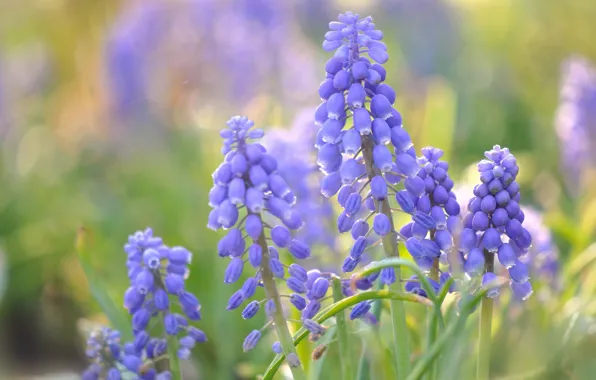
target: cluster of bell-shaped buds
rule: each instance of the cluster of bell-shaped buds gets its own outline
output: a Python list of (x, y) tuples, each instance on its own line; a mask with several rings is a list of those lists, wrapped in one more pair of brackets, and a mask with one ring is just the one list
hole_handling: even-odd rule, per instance
[[(152, 229), (148, 228), (144, 231), (139, 231), (129, 236), (125, 249), (128, 256), (127, 263), (130, 286), (126, 291), (124, 297), (124, 306), (132, 316), (132, 328), (135, 336), (134, 345), (137, 351), (166, 345), (166, 340), (162, 338), (152, 338), (149, 324), (152, 319), (158, 320), (162, 324), (166, 334), (173, 337), (178, 337), (177, 356), (182, 359), (189, 359), (191, 350), (195, 345), (206, 341), (205, 334), (200, 330), (190, 325), (188, 321), (197, 321), (201, 319), (199, 299), (185, 288), (185, 281), (189, 273), (188, 265), (190, 264), (192, 255), (187, 249), (179, 246), (171, 247), (166, 246), (161, 238), (154, 236)], [(178, 313), (175, 309), (179, 309), (183, 313)]]
[[(294, 259), (301, 260), (310, 257), (310, 247), (302, 241), (293, 237), (291, 231), (297, 231), (303, 224), (301, 216), (293, 207), (296, 197), (284, 179), (278, 172), (278, 164), (276, 158), (269, 154), (263, 145), (248, 140), (263, 137), (264, 131), (252, 128), (254, 123), (245, 117), (236, 116), (227, 121), (228, 128), (222, 130), (220, 134), (224, 140), (224, 161), (213, 173), (214, 185), (210, 192), (209, 201), (213, 209), (210, 214), (208, 226), (215, 230), (223, 228), (228, 231), (218, 244), (218, 255), (230, 259), (224, 275), (224, 282), (232, 284), (240, 280), (246, 263), (256, 269), (256, 274), (248, 278), (239, 290), (232, 295), (228, 302), (228, 310), (236, 309), (253, 297), (258, 286), (265, 287), (266, 299), (251, 301), (243, 308), (242, 315), (245, 319), (254, 317), (264, 304), (265, 312), (275, 325), (284, 324), (283, 328), (287, 329), (277, 280), (285, 280), (286, 285), (293, 293), (287, 296), (291, 304), (299, 310), (314, 310), (313, 316), (319, 309), (312, 302), (317, 300), (320, 292), (326, 292), (328, 285), (324, 289), (312, 290), (306, 269), (295, 263), (287, 266), (282, 263), (278, 249), (286, 249)], [(245, 339), (244, 350), (248, 351), (255, 347), (262, 335), (262, 329), (252, 331)], [(304, 295), (308, 292), (310, 301), (308, 305)]]
[[(448, 175), (448, 163), (439, 159), (443, 156), (443, 150), (432, 147), (426, 147), (422, 149), (423, 155), (417, 159), (420, 166), (417, 176), (411, 177), (404, 180), (405, 189), (398, 192), (396, 196), (397, 202), (402, 210), (412, 216), (412, 221), (401, 228), (400, 233), (406, 241), (406, 247), (421, 269), (430, 273), (429, 282), (438, 289), (450, 276), (448, 271), (441, 272), (439, 263), (448, 264), (454, 244), (453, 235), (458, 233), (460, 229), (460, 207), (453, 190), (454, 182)], [(406, 284), (406, 290), (422, 295), (426, 295), (417, 278), (413, 277)]]
[[(464, 259), (464, 270), (471, 276), (483, 274), (482, 282), (485, 286), (495, 280), (494, 257), (498, 258), (499, 263), (507, 269), (511, 282), (511, 288), (516, 298), (525, 299), (532, 295), (529, 267), (524, 258), (532, 244), (531, 233), (522, 225), (525, 217), (519, 205), (520, 198), (519, 185), (515, 180), (519, 170), (516, 159), (508, 149), (495, 145), (492, 150), (485, 152), (485, 159), (478, 163), (481, 183), (474, 187), (474, 196), (468, 203), (468, 213), (464, 219), (460, 240), (460, 249)], [(495, 287), (486, 294), (490, 297), (496, 297), (500, 291)]]
[[(360, 261), (363, 253), (371, 242), (366, 238), (373, 232), (380, 237), (396, 235), (387, 200), (396, 190), (392, 187), (402, 180), (416, 175), (418, 171), (414, 147), (408, 134), (403, 128), (401, 114), (392, 106), (396, 98), (395, 91), (385, 83), (386, 70), (382, 66), (388, 58), (382, 32), (376, 29), (371, 17), (361, 18), (356, 14), (347, 12), (340, 15), (337, 21), (329, 24), (331, 30), (325, 35), (324, 49), (328, 51), (336, 50), (334, 56), (326, 64), (327, 79), (319, 86), (319, 95), (323, 101), (315, 113), (315, 121), (320, 127), (316, 143), (319, 167), (326, 175), (322, 181), (321, 192), (328, 197), (338, 194), (338, 200), (344, 209), (338, 218), (338, 229), (340, 233), (350, 231), (355, 241), (352, 250), (342, 266), (345, 272), (352, 272)], [(394, 282), (395, 276), (389, 268), (380, 276), (386, 284)], [(361, 210), (369, 209), (370, 215), (360, 218)], [(374, 216), (370, 230), (369, 219)]]

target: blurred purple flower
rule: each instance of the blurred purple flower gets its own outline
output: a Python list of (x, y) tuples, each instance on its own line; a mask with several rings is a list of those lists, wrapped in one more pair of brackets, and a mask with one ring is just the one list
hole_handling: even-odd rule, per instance
[(556, 131), (558, 135), (561, 153), (562, 172), (564, 173), (569, 191), (574, 195), (579, 195), (582, 189), (582, 176), (587, 168), (595, 166), (596, 158), (594, 151), (596, 140), (596, 70), (586, 59), (579, 57), (573, 57), (564, 62), (562, 66), (562, 78), (560, 92), (560, 102), (556, 117)]
[(316, 132), (316, 127), (312, 116), (313, 110), (308, 109), (301, 112), (297, 115), (290, 130), (275, 130), (269, 131), (264, 140), (264, 144), (270, 153), (278, 159), (278, 171), (292, 189), (296, 197), (297, 208), (305, 222), (305, 227), (298, 232), (298, 236), (310, 246), (320, 244), (333, 248), (335, 244), (335, 234), (331, 233), (335, 216), (331, 206), (321, 194), (319, 184), (323, 176), (318, 170), (316, 159), (314, 144)]

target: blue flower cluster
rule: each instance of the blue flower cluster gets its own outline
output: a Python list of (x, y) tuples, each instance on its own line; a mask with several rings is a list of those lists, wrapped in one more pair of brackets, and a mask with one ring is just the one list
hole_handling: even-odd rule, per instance
[[(321, 127), (318, 133), (316, 143), (319, 167), (326, 175), (322, 181), (321, 192), (328, 198), (338, 193), (338, 200), (344, 210), (338, 218), (338, 229), (340, 233), (351, 231), (355, 243), (343, 266), (345, 272), (353, 272), (369, 243), (366, 237), (372, 230), (381, 237), (395, 232), (388, 210), (381, 212), (381, 204), (387, 200), (390, 190), (403, 179), (415, 176), (418, 172), (415, 151), (409, 135), (403, 128), (401, 114), (392, 106), (396, 98), (395, 91), (385, 83), (386, 70), (382, 66), (388, 58), (382, 32), (376, 29), (371, 17), (361, 18), (356, 14), (348, 12), (339, 16), (338, 21), (329, 23), (330, 30), (325, 36), (324, 49), (328, 51), (336, 50), (334, 56), (326, 64), (327, 78), (319, 86), (319, 95), (323, 101), (315, 113), (315, 123)], [(367, 209), (372, 213), (364, 218), (357, 217), (362, 209)], [(385, 271), (384, 282), (392, 283), (391, 271)], [(374, 215), (371, 231), (368, 219)], [(371, 189), (362, 196), (367, 188)]]
[(524, 262), (530, 266), (530, 272), (533, 277), (537, 277), (543, 279), (545, 284), (549, 284), (550, 290), (555, 292), (559, 291), (561, 286), (559, 275), (560, 266), (558, 249), (553, 240), (551, 232), (544, 222), (542, 213), (536, 209), (526, 206), (520, 206), (525, 216), (524, 225), (530, 233), (532, 237), (532, 244), (527, 255), (520, 257), (520, 260)]
[[(165, 339), (151, 338), (148, 326), (153, 317), (163, 324), (166, 334), (179, 337), (178, 357), (185, 359), (190, 358), (190, 351), (195, 345), (206, 341), (205, 334), (200, 330), (189, 325), (189, 321), (197, 321), (201, 319), (200, 304), (197, 298), (190, 292), (186, 290), (184, 283), (189, 271), (188, 266), (191, 261), (191, 253), (183, 247), (169, 247), (164, 244), (161, 238), (154, 236), (149, 227), (144, 231), (138, 231), (129, 237), (124, 249), (128, 255), (127, 263), (130, 286), (126, 291), (124, 297), (124, 306), (132, 316), (132, 327), (135, 338), (134, 345), (139, 354), (143, 351), (166, 343)], [(174, 298), (184, 314), (177, 314), (171, 309)], [(146, 352), (149, 357), (154, 353)]]
[(574, 57), (564, 62), (562, 69), (562, 81), (560, 95), (560, 102), (556, 117), (556, 129), (559, 139), (562, 160), (563, 172), (566, 177), (568, 188), (573, 195), (579, 195), (583, 189), (584, 176), (586, 169), (593, 167), (596, 159), (595, 153), (596, 139), (596, 69), (586, 58)]
[[(516, 159), (508, 149), (495, 145), (492, 150), (485, 152), (486, 159), (479, 162), (478, 167), (481, 183), (474, 187), (474, 196), (468, 203), (468, 214), (464, 219), (464, 223), (460, 238), (460, 249), (465, 258), (464, 269), (471, 276), (483, 274), (482, 284), (487, 284), (495, 280), (494, 267), (494, 256), (496, 255), (500, 263), (508, 270), (511, 281), (511, 287), (516, 298), (525, 299), (531, 295), (532, 287), (529, 281), (529, 268), (520, 258), (527, 254), (532, 242), (532, 238), (530, 232), (522, 226), (524, 219), (524, 214), (519, 205), (520, 196), (519, 185), (515, 180), (519, 170)], [(491, 297), (497, 297), (498, 289), (494, 288), (487, 295)]]
[[(434, 270), (438, 277), (439, 259), (447, 265), (454, 242), (453, 235), (458, 233), (460, 207), (453, 190), (454, 183), (448, 174), (448, 163), (439, 159), (443, 156), (443, 150), (432, 147), (427, 147), (422, 149), (423, 156), (418, 158), (420, 169), (415, 177), (407, 178), (404, 182), (405, 189), (397, 193), (396, 199), (401, 208), (412, 216), (412, 221), (401, 228), (399, 233), (406, 239), (406, 247), (420, 267), (426, 271)], [(448, 277), (446, 272), (441, 278), (444, 282)]]
[(278, 166), (278, 173), (286, 180), (296, 197), (296, 207), (304, 221), (304, 227), (297, 232), (296, 236), (310, 246), (321, 245), (334, 248), (336, 240), (333, 233), (330, 233), (334, 222), (334, 212), (330, 203), (326, 201), (319, 191), (319, 185), (321, 178), (314, 156), (315, 151), (312, 142), (315, 138), (315, 132), (312, 111), (308, 109), (303, 111), (295, 118), (290, 130), (270, 130), (263, 140), (263, 144), (271, 155), (277, 158)]
[[(222, 152), (225, 156), (224, 161), (213, 173), (214, 184), (209, 195), (209, 201), (213, 209), (209, 216), (208, 226), (215, 230), (222, 228), (229, 230), (218, 244), (218, 256), (230, 258), (224, 277), (224, 283), (235, 283), (240, 279), (246, 262), (258, 270), (256, 276), (248, 278), (240, 289), (231, 296), (228, 303), (228, 310), (236, 309), (255, 294), (257, 286), (262, 284), (267, 294), (267, 300), (249, 302), (241, 314), (245, 318), (253, 318), (264, 303), (265, 313), (270, 317), (282, 306), (274, 279), (285, 279), (287, 285), (294, 293), (288, 296), (290, 303), (300, 310), (315, 309), (319, 294), (326, 292), (329, 285), (314, 289), (310, 283), (307, 271), (301, 266), (295, 263), (287, 267), (280, 261), (278, 249), (286, 248), (295, 259), (301, 260), (310, 257), (310, 247), (302, 241), (293, 237), (291, 232), (299, 229), (304, 224), (301, 215), (292, 207), (296, 201), (296, 196), (279, 173), (277, 160), (261, 144), (247, 140), (263, 137), (264, 133), (259, 129), (251, 129), (254, 123), (245, 117), (235, 116), (227, 122), (228, 127), (219, 133), (225, 141)], [(255, 330), (247, 336), (243, 346), (246, 351), (254, 348), (261, 336), (261, 331)], [(308, 292), (312, 301), (307, 305), (306, 299), (300, 294)], [(279, 224), (271, 225), (264, 220), (280, 220)], [(245, 216), (239, 217), (242, 210)]]

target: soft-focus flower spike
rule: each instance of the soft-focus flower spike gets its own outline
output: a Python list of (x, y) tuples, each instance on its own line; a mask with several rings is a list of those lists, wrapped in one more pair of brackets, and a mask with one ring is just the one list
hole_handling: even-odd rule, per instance
[[(356, 243), (342, 268), (344, 272), (351, 272), (357, 267), (365, 245), (357, 239), (368, 233), (371, 226), (377, 236), (397, 235), (390, 216), (380, 210), (380, 204), (387, 201), (388, 196), (397, 197), (399, 206), (407, 212), (412, 212), (415, 206), (414, 200), (402, 195), (396, 195), (394, 185), (409, 177), (415, 177), (419, 169), (415, 157), (410, 135), (403, 129), (401, 115), (392, 107), (397, 93), (385, 82), (386, 72), (382, 65), (388, 58), (381, 31), (375, 29), (371, 18), (347, 12), (338, 16), (338, 21), (330, 24), (331, 31), (326, 35), (323, 47), (327, 51), (337, 50), (325, 67), (329, 77), (321, 86), (326, 96), (321, 96), (323, 102), (315, 113), (315, 119), (321, 127), (319, 133), (325, 144), (317, 143), (319, 168), (327, 175), (322, 182), (321, 191), (328, 198), (338, 193), (338, 201), (345, 211), (337, 218), (338, 232), (350, 232)], [(359, 213), (363, 208), (374, 212), (374, 218), (361, 219)]]
[[(180, 326), (183, 322), (188, 327), (188, 320), (200, 320), (200, 305), (198, 299), (192, 294), (185, 290), (184, 282), (188, 273), (187, 265), (190, 264), (192, 254), (186, 249), (182, 247), (169, 247), (163, 244), (162, 239), (154, 236), (151, 228), (144, 231), (139, 231), (129, 236), (125, 249), (128, 256), (127, 265), (129, 270), (130, 286), (125, 292), (124, 305), (132, 316), (132, 325), (135, 336), (134, 346), (137, 352), (142, 351), (148, 343), (151, 332), (147, 330), (149, 323), (152, 318), (160, 320), (168, 334), (179, 337), (179, 344), (183, 344), (181, 334), (183, 330)], [(226, 236), (225, 244), (220, 245), (220, 254), (230, 255), (235, 251), (237, 242), (233, 234)], [(170, 309), (173, 303), (178, 303), (185, 315), (173, 316)], [(230, 272), (229, 277), (230, 281), (234, 280), (239, 267), (235, 266)], [(186, 347), (181, 356), (182, 360), (188, 356), (186, 351), (193, 347)], [(128, 357), (130, 364), (134, 359)]]
[[(468, 201), (467, 209), (468, 213), (464, 220), (465, 227), (460, 237), (460, 249), (465, 257), (464, 270), (471, 276), (476, 276), (483, 273), (483, 284), (494, 280), (494, 273), (485, 271), (486, 266), (493, 263), (496, 255), (498, 261), (509, 273), (511, 280), (511, 287), (515, 296), (521, 299), (526, 299), (532, 292), (531, 285), (523, 285), (530, 279), (530, 272), (531, 260), (527, 254), (532, 244), (532, 237), (530, 233), (524, 226), (524, 212), (520, 209), (519, 202), (520, 195), (519, 188), (516, 178), (519, 171), (515, 158), (508, 149), (495, 145), (492, 150), (485, 152), (486, 159), (479, 162), (477, 166), (480, 177), (481, 183), (474, 188), (474, 197)], [(488, 296), (495, 298), (500, 290), (496, 288), (489, 291)], [(517, 257), (525, 257), (525, 262), (520, 261)]]
[[(258, 285), (265, 287), (266, 301), (250, 301), (240, 313), (244, 319), (252, 318), (263, 308), (267, 318), (272, 319), (279, 335), (288, 333), (283, 307), (280, 289), (282, 283), (293, 292), (289, 297), (290, 303), (299, 310), (308, 309), (316, 313), (318, 309), (311, 300), (307, 306), (306, 301), (300, 294), (306, 294), (309, 299), (318, 300), (325, 296), (329, 285), (326, 279), (322, 277), (317, 280), (316, 286), (311, 289), (307, 287), (308, 273), (300, 264), (291, 264), (287, 269), (277, 248), (284, 248), (293, 258), (301, 260), (310, 257), (310, 248), (301, 238), (298, 231), (304, 224), (303, 219), (313, 216), (301, 214), (295, 206), (296, 201), (303, 205), (302, 195), (310, 193), (307, 182), (297, 183), (297, 189), (293, 188), (295, 176), (305, 177), (314, 171), (306, 162), (301, 168), (294, 161), (294, 166), (288, 167), (292, 162), (286, 151), (295, 151), (294, 146), (283, 146), (275, 139), (268, 141), (266, 145), (273, 147), (270, 155), (266, 147), (250, 139), (263, 137), (263, 130), (252, 130), (254, 123), (245, 117), (236, 116), (227, 121), (228, 128), (221, 132), (227, 152), (224, 158), (225, 163), (219, 167), (214, 175), (214, 187), (223, 187), (210, 202), (218, 216), (217, 222), (229, 231), (218, 243), (218, 254), (230, 260), (224, 275), (224, 283), (238, 282), (244, 270), (246, 261), (257, 270), (257, 275), (247, 279), (241, 289), (237, 290), (229, 299), (227, 309), (232, 311), (254, 296)], [(334, 148), (320, 153), (318, 159), (330, 169), (341, 163), (341, 155), (337, 157)], [(246, 337), (243, 346), (245, 352), (253, 349), (261, 338), (262, 330), (255, 330)], [(338, 107), (335, 115), (327, 109), (329, 118), (339, 117), (343, 111)], [(335, 193), (340, 188), (331, 181), (328, 190)], [(232, 179), (227, 170), (221, 171), (229, 163)], [(277, 158), (286, 155), (278, 164)], [(322, 96), (329, 90), (321, 90)]]

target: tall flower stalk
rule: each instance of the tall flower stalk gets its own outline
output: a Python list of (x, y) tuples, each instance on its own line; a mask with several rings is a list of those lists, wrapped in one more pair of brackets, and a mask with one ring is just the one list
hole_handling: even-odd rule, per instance
[[(209, 216), (208, 226), (215, 230), (223, 228), (229, 231), (218, 243), (218, 252), (221, 257), (229, 257), (230, 261), (224, 276), (224, 283), (234, 283), (239, 280), (246, 261), (257, 270), (256, 276), (248, 278), (242, 288), (233, 294), (228, 303), (228, 310), (234, 310), (254, 295), (259, 283), (265, 288), (266, 300), (248, 302), (241, 315), (246, 319), (254, 317), (264, 303), (267, 316), (271, 319), (262, 330), (253, 330), (244, 341), (244, 351), (252, 350), (261, 338), (262, 331), (272, 323), (279, 339), (279, 344), (274, 345), (274, 351), (283, 352), (296, 380), (306, 379), (297, 356), (284, 312), (281, 292), (275, 279), (285, 279), (286, 268), (280, 260), (278, 249), (287, 249), (295, 259), (301, 260), (310, 257), (310, 248), (300, 240), (293, 238), (290, 230), (296, 231), (304, 224), (300, 215), (292, 206), (297, 199), (284, 179), (277, 172), (277, 160), (260, 144), (248, 140), (261, 138), (264, 134), (260, 129), (251, 129), (254, 123), (246, 118), (237, 116), (227, 122), (228, 127), (220, 133), (225, 142), (221, 152), (225, 155), (224, 161), (213, 174), (214, 185), (209, 194), (209, 201), (213, 209)], [(290, 275), (285, 283), (294, 293), (288, 296), (291, 304), (303, 313), (305, 320), (312, 317), (304, 314), (316, 313), (320, 307), (319, 299), (323, 297), (329, 286), (328, 282), (317, 291), (313, 290), (315, 285), (308, 286), (308, 272), (299, 264), (292, 264), (287, 268)], [(307, 297), (312, 301), (307, 305), (302, 293), (306, 293), (310, 287)]]
[[(474, 188), (474, 197), (468, 203), (468, 214), (465, 218), (461, 239), (462, 250), (466, 253), (464, 268), (471, 275), (482, 274), (482, 285), (488, 287), (496, 281), (495, 266), (495, 257), (508, 270), (511, 288), (515, 297), (524, 300), (532, 294), (532, 288), (529, 278), (529, 266), (519, 259), (527, 254), (532, 242), (531, 234), (522, 226), (525, 216), (519, 205), (520, 198), (519, 185), (515, 180), (519, 170), (516, 159), (508, 149), (495, 145), (492, 150), (485, 152), (485, 159), (477, 163), (481, 183)], [(481, 304), (479, 331), (479, 345), (477, 367), (477, 379), (488, 379), (490, 371), (491, 332), (492, 324), (493, 300), (500, 293), (497, 287), (489, 289)]]
[[(322, 182), (321, 191), (328, 198), (339, 192), (338, 199), (344, 210), (337, 220), (339, 233), (351, 230), (355, 243), (343, 266), (345, 273), (354, 270), (370, 242), (367, 238), (373, 231), (382, 239), (382, 244), (386, 257), (399, 257), (398, 235), (395, 229), (388, 197), (390, 189), (404, 178), (415, 176), (418, 170), (414, 148), (408, 133), (403, 129), (401, 115), (392, 106), (396, 96), (395, 91), (388, 85), (384, 83), (386, 72), (382, 65), (388, 60), (387, 48), (382, 41), (383, 33), (375, 28), (371, 17), (361, 18), (356, 14), (347, 12), (338, 16), (338, 21), (329, 23), (330, 31), (326, 33), (323, 48), (336, 53), (326, 64), (327, 79), (319, 86), (319, 95), (323, 101), (315, 113), (315, 122), (321, 126), (317, 137), (318, 161), (320, 168), (326, 175)], [(410, 368), (410, 353), (404, 304), (398, 300), (391, 303), (391, 312), (399, 378), (405, 378)], [(399, 269), (388, 268), (381, 273), (381, 282), (401, 290), (401, 274)], [(363, 205), (370, 211), (368, 216), (357, 220)], [(369, 230), (369, 219), (374, 216), (373, 230)]]

